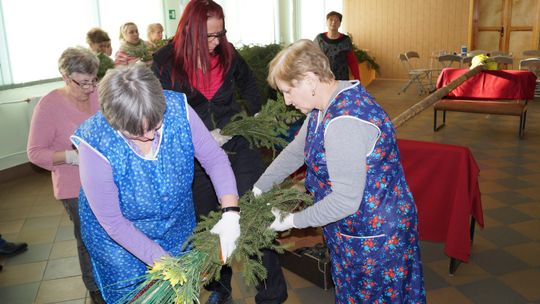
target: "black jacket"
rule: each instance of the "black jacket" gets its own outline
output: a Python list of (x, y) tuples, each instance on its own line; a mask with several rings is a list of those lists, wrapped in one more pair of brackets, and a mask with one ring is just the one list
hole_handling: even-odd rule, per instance
[(246, 101), (246, 105), (250, 114), (255, 114), (260, 110), (262, 103), (261, 96), (256, 83), (256, 79), (252, 71), (245, 61), (234, 48), (233, 61), (230, 69), (224, 77), (224, 82), (210, 101), (196, 89), (190, 86), (183, 86), (177, 81), (172, 84), (172, 76), (173, 44), (170, 43), (154, 53), (152, 69), (160, 81), (164, 89), (178, 91), (186, 94), (188, 103), (196, 112), (210, 131), (216, 128), (223, 128), (230, 120), (233, 115), (241, 111), (241, 107), (236, 100), (236, 90), (238, 89), (241, 98)]

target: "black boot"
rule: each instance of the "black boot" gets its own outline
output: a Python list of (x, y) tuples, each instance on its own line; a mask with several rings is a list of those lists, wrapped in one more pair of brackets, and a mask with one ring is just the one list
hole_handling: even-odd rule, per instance
[(12, 243), (0, 238), (0, 255), (4, 256), (8, 256), (16, 254), (21, 253), (27, 249), (27, 244), (25, 243)]

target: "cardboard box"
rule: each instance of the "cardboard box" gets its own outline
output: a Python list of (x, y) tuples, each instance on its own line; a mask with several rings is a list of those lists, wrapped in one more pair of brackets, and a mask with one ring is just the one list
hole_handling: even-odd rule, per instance
[(333, 287), (333, 283), (331, 275), (330, 264), (330, 260), (325, 246), (323, 237), (320, 228), (309, 228), (300, 230), (294, 229), (287, 233), (281, 235), (278, 240), (284, 245), (289, 246), (284, 254), (280, 254), (280, 260), (281, 266), (320, 287), (327, 290)]

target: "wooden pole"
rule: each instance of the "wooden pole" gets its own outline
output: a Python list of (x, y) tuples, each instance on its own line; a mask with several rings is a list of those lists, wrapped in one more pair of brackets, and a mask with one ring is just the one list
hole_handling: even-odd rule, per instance
[(485, 69), (485, 65), (481, 64), (470, 70), (465, 73), (452, 81), (445, 86), (437, 90), (419, 102), (409, 108), (391, 121), (396, 129), (402, 125), (409, 120), (428, 108), (464, 82), (466, 80), (479, 73)]

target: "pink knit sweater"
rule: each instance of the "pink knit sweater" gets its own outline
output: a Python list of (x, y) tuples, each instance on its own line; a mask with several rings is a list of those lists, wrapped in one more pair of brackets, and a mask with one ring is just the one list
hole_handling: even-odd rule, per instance
[(91, 114), (82, 112), (79, 110), (57, 90), (54, 90), (41, 98), (34, 110), (31, 122), (27, 148), (28, 157), (31, 162), (45, 169), (51, 171), (53, 185), (54, 195), (56, 199), (68, 199), (77, 197), (81, 186), (78, 166), (65, 164), (57, 165), (53, 165), (53, 154), (57, 151), (73, 150), (74, 149), (69, 138), (81, 123), (99, 110), (99, 106), (97, 90), (91, 94), (89, 99), (91, 110)]

